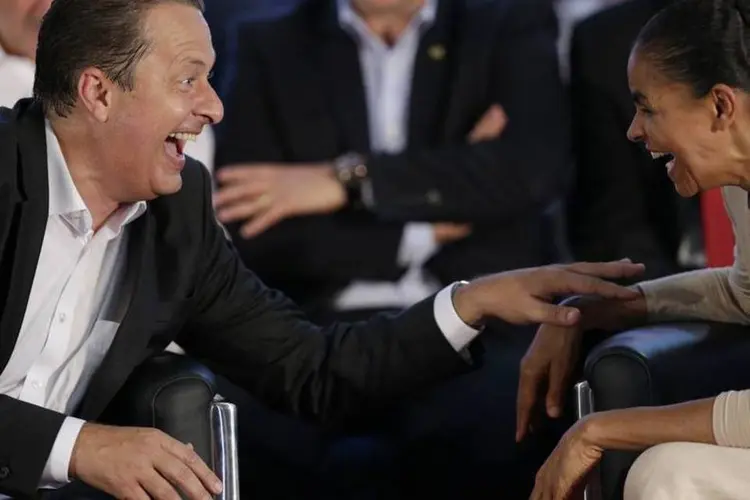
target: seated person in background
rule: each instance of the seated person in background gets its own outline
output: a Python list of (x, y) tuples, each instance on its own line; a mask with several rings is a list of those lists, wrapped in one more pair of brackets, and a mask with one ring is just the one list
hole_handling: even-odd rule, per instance
[[(338, 319), (362, 319), (376, 311), (397, 310), (418, 302), (458, 278), (558, 260), (559, 248), (547, 211), (555, 201), (564, 198), (570, 172), (567, 116), (556, 51), (556, 20), (550, 0), (494, 0), (486, 3), (461, 0), (310, 0), (285, 16), (244, 24), (239, 31), (235, 75), (227, 95), (227, 114), (217, 136), (217, 216), (228, 228), (243, 260), (267, 283), (288, 293), (315, 321), (325, 325)], [(513, 333), (486, 344), (486, 366), (405, 413), (399, 426), (424, 448), (420, 460), (411, 455), (416, 470), (397, 468), (410, 481), (427, 474), (436, 493), (445, 493), (449, 481), (463, 494), (470, 473), (473, 485), (503, 483), (509, 488), (522, 477), (530, 489), (536, 464), (522, 473), (512, 433), (517, 366), (534, 332), (514, 328)], [(481, 410), (465, 413), (466, 393)], [(484, 467), (471, 462), (481, 455)]]
[(626, 256), (646, 263), (648, 278), (655, 278), (703, 265), (699, 199), (683, 200), (675, 193), (672, 185), (660, 169), (654, 168), (652, 159), (643, 153), (643, 146), (626, 141), (626, 132), (635, 111), (624, 71), (633, 41), (650, 16), (667, 4), (669, 0), (630, 0), (598, 13), (580, 23), (574, 31), (570, 60), (572, 101), (576, 163), (576, 179), (569, 200), (568, 226), (570, 242), (576, 258), (587, 260), (611, 259)]
[[(703, 320), (750, 325), (750, 53), (750, 0), (676, 0), (651, 19), (637, 37), (626, 71), (637, 110), (627, 135), (631, 140), (643, 143), (651, 154), (667, 156), (656, 163), (664, 164), (680, 196), (689, 197), (720, 186), (734, 226), (737, 248), (733, 267), (700, 270), (637, 284), (638, 299), (580, 302), (582, 320), (578, 327), (565, 328), (543, 325), (524, 364), (519, 412), (519, 437), (524, 435), (540, 386), (549, 387), (546, 399), (548, 414), (555, 416), (584, 328), (614, 330), (647, 321)], [(706, 500), (724, 498), (747, 498), (750, 485), (750, 391), (724, 393), (715, 398), (658, 408), (639, 408), (597, 413), (581, 421), (568, 432), (539, 474), (534, 499), (561, 499), (598, 462), (603, 450), (647, 450), (632, 466), (625, 484), (624, 500)]]
[[(38, 33), (42, 18), (53, 0), (5, 0), (0, 3), (0, 106), (12, 107), (19, 99), (31, 96), (34, 80), (34, 64)], [(188, 143), (185, 153), (201, 161), (211, 172), (213, 168), (214, 142), (213, 132), (210, 127), (206, 127), (194, 142)]]
[(212, 0), (206, 3), (204, 16), (209, 26), (216, 54), (216, 62), (213, 70), (212, 85), (223, 99), (227, 76), (228, 62), (232, 60), (236, 49), (234, 36), (237, 25), (253, 18), (271, 15), (281, 11), (288, 11), (303, 0)]
[[(467, 349), (490, 317), (519, 323), (544, 322), (575, 323), (579, 311), (546, 303), (553, 297), (574, 292), (628, 298), (633, 291), (599, 280), (641, 272), (642, 266), (624, 262), (557, 266), (499, 274), (451, 286), (397, 316), (379, 316), (363, 323), (316, 328), (281, 294), (270, 289), (244, 267), (217, 224), (211, 204), (211, 178), (201, 165), (182, 154), (185, 142), (178, 134), (194, 133), (222, 119), (222, 105), (207, 80), (214, 53), (198, 0), (56, 0), (41, 24), (33, 99), (20, 100), (13, 109), (0, 109), (0, 495), (34, 498), (38, 488), (56, 488), (74, 479), (119, 498), (177, 499), (176, 489), (192, 500), (205, 499), (221, 490), (214, 475), (189, 447), (153, 430), (107, 426), (95, 423), (139, 362), (162, 351), (172, 340), (270, 405), (280, 410), (330, 423), (408, 395), (467, 370), (481, 361), (479, 351)], [(75, 489), (79, 483), (42, 496), (57, 499), (93, 498)]]

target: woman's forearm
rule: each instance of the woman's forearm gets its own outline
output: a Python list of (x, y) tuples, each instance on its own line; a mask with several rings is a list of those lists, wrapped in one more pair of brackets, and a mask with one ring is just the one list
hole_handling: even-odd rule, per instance
[(671, 406), (636, 408), (597, 413), (590, 416), (583, 424), (583, 438), (593, 446), (606, 450), (640, 450), (663, 443), (674, 442), (690, 442), (716, 444), (713, 429), (713, 410), (715, 397)]

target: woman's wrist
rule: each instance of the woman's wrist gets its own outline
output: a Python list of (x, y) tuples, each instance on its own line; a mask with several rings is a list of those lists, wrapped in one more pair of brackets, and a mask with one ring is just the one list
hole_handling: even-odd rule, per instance
[(567, 299), (564, 304), (568, 306), (578, 308), (581, 312), (580, 331), (598, 330), (613, 331), (621, 330), (641, 324), (646, 320), (647, 312), (645, 298), (642, 293), (638, 298), (629, 300), (611, 299), (605, 299), (594, 296), (578, 296)]

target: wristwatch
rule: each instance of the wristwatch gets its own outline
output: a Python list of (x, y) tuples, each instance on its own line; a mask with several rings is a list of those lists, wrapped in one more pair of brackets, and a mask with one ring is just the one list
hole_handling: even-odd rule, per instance
[(357, 203), (362, 202), (362, 185), (368, 178), (369, 173), (365, 157), (357, 153), (350, 152), (340, 156), (333, 161), (333, 167), (337, 179), (345, 189), (351, 203)]

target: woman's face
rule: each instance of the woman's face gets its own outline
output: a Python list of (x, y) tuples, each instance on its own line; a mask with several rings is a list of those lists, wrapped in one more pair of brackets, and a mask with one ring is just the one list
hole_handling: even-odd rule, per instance
[(690, 87), (685, 84), (671, 81), (664, 77), (647, 58), (642, 56), (636, 48), (631, 55), (628, 66), (629, 85), (636, 107), (636, 112), (628, 132), (628, 137), (631, 141), (642, 142), (655, 159), (655, 164), (664, 165), (680, 196), (689, 197), (702, 191), (725, 185), (739, 184), (743, 181), (737, 174), (737, 165), (733, 158), (735, 129), (734, 122), (737, 117), (737, 107), (738, 95), (730, 87), (719, 85), (705, 97), (696, 98)]

